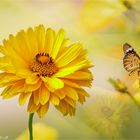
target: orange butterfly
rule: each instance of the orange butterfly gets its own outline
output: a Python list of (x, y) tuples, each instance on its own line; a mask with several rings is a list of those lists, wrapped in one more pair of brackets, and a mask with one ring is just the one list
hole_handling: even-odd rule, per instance
[(123, 46), (124, 55), (123, 62), (124, 68), (129, 72), (129, 76), (130, 75), (136, 72), (138, 73), (138, 76), (140, 76), (140, 57), (139, 56), (131, 46), (132, 45), (130, 45), (127, 43), (126, 42)]

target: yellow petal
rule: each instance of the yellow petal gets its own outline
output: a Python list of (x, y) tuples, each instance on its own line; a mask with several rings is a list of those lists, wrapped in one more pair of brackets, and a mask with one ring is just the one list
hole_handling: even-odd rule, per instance
[(56, 95), (55, 97), (55, 94), (52, 95), (51, 93), (51, 96), (50, 101), (55, 105), (59, 105), (59, 99)]
[(32, 73), (34, 74), (31, 74), (31, 75), (27, 77), (26, 82), (26, 84), (34, 84), (38, 82), (39, 78), (36, 74)]
[(20, 105), (24, 105), (27, 99), (31, 94), (32, 93), (21, 93), (19, 97), (19, 103)]
[(37, 40), (38, 52), (44, 52), (45, 50), (44, 43), (45, 45), (45, 29), (43, 25), (40, 25), (36, 27), (35, 30), (36, 38)]
[(45, 104), (48, 102), (50, 95), (50, 93), (47, 88), (43, 85), (39, 88), (39, 98), (40, 104), (44, 105)]
[(35, 84), (24, 84), (25, 93), (26, 92), (31, 92), (37, 90), (41, 85), (42, 81), (40, 80)]
[(62, 100), (64, 98), (65, 98), (66, 95), (63, 91), (63, 89), (59, 89), (61, 90), (57, 90), (53, 93)]
[(76, 65), (71, 66), (60, 69), (55, 75), (55, 77), (64, 77), (73, 73), (76, 71), (84, 68), (87, 67), (88, 63), (88, 60), (84, 60), (82, 61)]
[(76, 89), (77, 93), (78, 93), (86, 97), (90, 97), (90, 95), (83, 89)]
[(47, 112), (49, 108), (49, 103), (48, 103), (44, 105), (41, 105), (39, 109), (38, 108), (37, 112), (40, 118), (44, 117), (44, 116)]
[(55, 32), (50, 28), (48, 28), (46, 32), (45, 40), (45, 44), (46, 52), (50, 55), (53, 48), (55, 37)]
[(3, 68), (11, 66), (10, 60), (8, 58), (4, 57), (0, 57), (0, 69), (5, 69)]
[(69, 97), (65, 97), (64, 100), (70, 105), (75, 108), (76, 108), (76, 102), (70, 98)]
[(55, 106), (59, 111), (63, 113), (63, 115), (66, 115), (67, 113), (67, 105), (66, 101), (62, 100), (61, 100), (58, 106)]
[(64, 33), (65, 33), (63, 29), (61, 29), (58, 33), (58, 34), (55, 41), (53, 49), (51, 55), (53, 59), (55, 59), (59, 51), (61, 46), (64, 39)]
[(67, 46), (70, 40), (67, 38), (63, 40), (61, 47), (55, 60), (57, 60), (57, 58), (59, 58), (62, 54), (63, 53), (69, 48)]
[[(10, 47), (13, 47), (9, 50), (12, 50), (12, 53), (15, 53), (15, 56), (13, 56), (14, 54), (11, 56), (10, 54), (10, 57), (14, 58), (18, 56), (18, 57), (17, 61), (15, 58), (16, 63), (15, 64), (15, 66), (17, 66), (16, 64), (20, 59), (21, 62), (22, 60), (22, 66), (23, 64), (26, 65), (26, 64), (30, 59), (31, 61), (31, 56), (29, 51), (27, 42), (25, 38), (26, 34), (22, 29), (21, 31), (17, 33), (16, 37), (15, 37), (12, 35), (9, 36), (9, 40), (11, 43), (10, 42)], [(24, 51), (21, 51), (21, 48), (25, 48)], [(20, 63), (17, 64), (20, 65)]]
[(77, 71), (72, 74), (65, 77), (67, 79), (81, 80), (85, 80), (92, 79), (92, 76), (90, 72), (78, 71)]
[(80, 86), (83, 87), (81, 86), (86, 87), (91, 87), (92, 85), (92, 80), (71, 80), (76, 83)]
[(63, 91), (67, 94), (65, 95), (73, 99), (74, 100), (78, 100), (78, 96), (76, 90), (75, 90), (72, 88), (67, 86), (66, 85), (64, 89), (63, 87)]
[(35, 91), (34, 90), (33, 95), (34, 102), (37, 106), (38, 105), (40, 100), (39, 99), (39, 89)]
[[(28, 44), (31, 56), (33, 56), (38, 53), (38, 48), (37, 43), (36, 36), (32, 28), (29, 28), (27, 32), (27, 38), (29, 45)], [(33, 50), (32, 48), (33, 45)]]
[(11, 82), (16, 81), (22, 79), (14, 74), (6, 73), (0, 73), (0, 80), (1, 78), (0, 83), (0, 87), (2, 87)]
[(50, 77), (41, 77), (44, 82), (50, 87), (55, 90), (60, 89), (64, 87), (64, 82), (60, 79), (54, 77), (48, 78)]
[(4, 90), (1, 95), (1, 97), (2, 95), (4, 99), (7, 99), (12, 97), (22, 92), (24, 92), (24, 86), (23, 88), (24, 81), (18, 81), (18, 82), (11, 86), (9, 86), (6, 88)]
[(67, 51), (62, 54), (55, 62), (57, 63), (58, 67), (60, 67), (60, 68), (65, 66), (71, 62), (75, 59), (76, 59), (76, 56), (77, 58), (80, 53), (82, 48), (82, 47), (80, 43), (76, 43), (72, 45), (67, 49)]
[(40, 105), (36, 105), (34, 102), (33, 98), (33, 94), (30, 98), (27, 110), (29, 111), (27, 112), (33, 113), (37, 111), (39, 109)]
[(69, 80), (63, 79), (64, 83), (69, 86), (75, 88), (81, 88), (76, 82)]

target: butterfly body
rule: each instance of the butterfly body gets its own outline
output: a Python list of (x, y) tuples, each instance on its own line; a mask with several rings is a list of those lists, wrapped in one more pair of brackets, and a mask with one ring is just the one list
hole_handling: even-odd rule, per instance
[(138, 76), (140, 76), (140, 57), (139, 56), (131, 46), (127, 43), (126, 42), (123, 46), (124, 54), (123, 62), (124, 68), (129, 72), (129, 76), (130, 75), (136, 72), (138, 73)]

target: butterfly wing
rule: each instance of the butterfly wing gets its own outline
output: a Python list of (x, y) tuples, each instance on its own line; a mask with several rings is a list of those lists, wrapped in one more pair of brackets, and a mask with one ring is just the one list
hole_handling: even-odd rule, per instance
[(124, 54), (125, 54), (123, 60), (123, 64), (125, 69), (129, 72), (130, 72), (130, 74), (134, 73), (135, 71), (139, 71), (140, 67), (140, 58), (136, 52), (134, 50), (129, 44), (125, 43), (123, 46)]

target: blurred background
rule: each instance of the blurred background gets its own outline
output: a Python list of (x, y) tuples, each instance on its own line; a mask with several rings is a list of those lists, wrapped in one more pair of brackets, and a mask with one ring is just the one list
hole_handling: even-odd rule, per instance
[[(123, 57), (122, 45), (127, 42), (132, 45), (139, 55), (140, 53), (140, 0), (0, 0), (0, 42), (2, 43), (3, 39), (7, 38), (9, 34), (15, 34), (20, 30), (35, 26), (43, 23), (45, 27), (50, 27), (56, 30), (60, 28), (64, 28), (66, 32), (67, 37), (69, 37), (72, 42), (78, 41), (84, 44), (84, 47), (88, 50), (90, 59), (92, 59), (95, 68), (91, 69), (94, 76), (93, 86), (89, 91), (91, 96), (84, 105), (78, 105), (76, 116), (72, 117), (64, 117), (52, 107), (50, 108), (48, 113), (45, 118), (40, 119), (35, 114), (34, 123), (39, 122), (43, 123), (46, 125), (56, 130), (57, 136), (51, 139), (68, 140), (89, 140), (98, 139), (98, 140), (115, 138), (122, 139), (140, 139), (140, 111), (130, 98), (125, 95), (114, 101), (112, 97), (121, 94), (115, 90), (108, 81), (110, 77), (123, 80), (134, 95), (137, 91), (132, 86), (136, 79), (135, 76), (130, 77), (126, 71), (124, 70), (122, 61)], [(26, 106), (22, 107), (18, 105), (18, 97), (7, 100), (2, 100), (0, 97), (0, 139), (4, 139), (15, 140), (27, 127), (28, 115), (26, 111)], [(106, 99), (106, 95), (111, 95), (111, 99), (110, 97)], [(95, 98), (100, 95), (98, 99)], [(107, 133), (111, 131), (111, 134)]]

